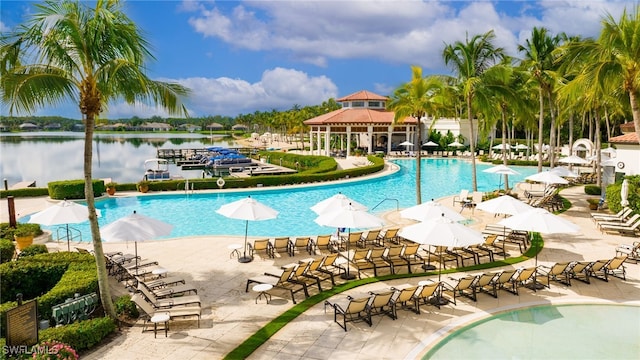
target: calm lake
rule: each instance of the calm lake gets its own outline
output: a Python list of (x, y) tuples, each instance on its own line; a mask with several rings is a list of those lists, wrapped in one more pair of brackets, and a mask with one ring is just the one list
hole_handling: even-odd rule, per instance
[[(21, 181), (36, 181), (37, 187), (45, 187), (49, 181), (83, 179), (84, 132), (24, 132), (22, 133), (0, 133), (0, 178), (8, 180), (9, 186)], [(93, 178), (109, 178), (118, 183), (130, 183), (140, 181), (144, 174), (144, 161), (156, 157), (157, 149), (164, 148), (201, 148), (211, 146), (221, 146), (232, 147), (236, 145), (232, 139), (214, 135), (213, 137), (200, 134), (98, 134), (94, 135), (93, 152)], [(202, 177), (202, 170), (193, 170), (183, 171), (174, 165), (170, 165), (170, 173), (188, 178)]]

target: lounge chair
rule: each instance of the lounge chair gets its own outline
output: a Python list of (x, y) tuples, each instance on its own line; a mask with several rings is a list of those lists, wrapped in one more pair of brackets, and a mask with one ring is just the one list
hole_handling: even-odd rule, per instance
[(370, 292), (371, 296), (369, 303), (367, 305), (367, 309), (370, 315), (370, 317), (376, 315), (387, 315), (393, 319), (393, 320), (397, 319), (396, 308), (393, 298), (395, 291), (390, 290), (377, 293), (375, 292)]
[(397, 267), (408, 265), (408, 272), (411, 273), (410, 267), (402, 256), (405, 246), (403, 245), (392, 245), (394, 246), (387, 247), (383, 257), (384, 260), (391, 265), (391, 272), (395, 274), (396, 272)]
[(456, 267), (460, 267), (459, 257), (457, 254), (448, 252), (447, 247), (445, 246), (436, 246), (435, 252), (431, 253), (431, 252), (424, 250), (427, 252), (430, 261), (437, 261), (442, 264), (442, 268), (446, 268), (446, 263), (454, 261), (456, 263)]
[(335, 243), (331, 241), (331, 235), (318, 235), (315, 240), (314, 243), (315, 249), (314, 247), (315, 252), (318, 250), (324, 250), (331, 253), (336, 252), (337, 252), (336, 245)]
[(259, 240), (254, 240), (253, 244), (249, 243), (247, 244), (249, 252), (249, 255), (253, 258), (255, 254), (263, 254), (267, 257), (274, 258), (274, 252), (273, 245), (269, 241), (269, 239), (257, 239)]
[(306, 251), (311, 255), (315, 254), (313, 242), (310, 238), (311, 237), (297, 237), (291, 242), (290, 247), (290, 251), (291, 255), (295, 254), (296, 250), (300, 251), (300, 249), (304, 249)]
[(545, 266), (541, 264), (538, 268), (539, 271), (535, 280), (548, 288), (550, 288), (551, 281), (556, 281), (568, 286), (572, 285), (571, 284), (570, 262), (565, 262), (561, 263), (557, 263), (550, 267)]
[(320, 283), (327, 280), (331, 281), (332, 286), (335, 286), (334, 274), (330, 272), (326, 271), (322, 271), (321, 268), (322, 264), (327, 257), (322, 257), (324, 258), (313, 259), (309, 264), (306, 271), (303, 275), (312, 278), (317, 279)]
[[(601, 225), (600, 227), (603, 232), (610, 233), (617, 233), (621, 235), (635, 235), (640, 228), (640, 217), (638, 217), (634, 223), (628, 226), (624, 225)], [(635, 214), (638, 215), (640, 214)]]
[(168, 298), (190, 294), (197, 294), (197, 288), (190, 284), (186, 284), (171, 286), (150, 288), (143, 282), (138, 283), (145, 287), (155, 296), (159, 299)]
[(462, 208), (468, 208), (472, 209), (472, 213), (477, 205), (478, 204), (482, 202), (484, 194), (482, 192), (474, 191), (471, 196), (470, 198), (469, 198), (465, 201), (461, 201)]
[(416, 312), (416, 306), (414, 296), (418, 290), (418, 286), (405, 286), (401, 287), (392, 287), (391, 290), (395, 292), (391, 300), (394, 302), (397, 312), (397, 307), (399, 304), (401, 309), (410, 309)]
[(155, 315), (159, 313), (168, 314), (172, 321), (176, 318), (193, 317), (197, 317), (198, 323), (198, 329), (200, 325), (201, 312), (202, 310), (200, 306), (188, 306), (190, 307), (183, 306), (175, 307), (159, 310), (155, 309), (152, 304), (148, 302), (139, 294), (134, 294), (131, 299), (146, 315), (144, 317), (145, 323), (143, 329), (145, 331), (150, 322), (150, 319)]
[[(370, 296), (365, 297), (355, 298), (348, 296), (346, 301), (339, 301), (333, 302), (325, 301), (324, 305), (325, 307), (325, 313), (327, 305), (333, 307), (334, 311), (334, 321), (340, 325), (346, 333), (347, 329), (346, 324), (348, 322), (363, 321), (370, 326), (372, 326), (371, 316), (367, 306), (370, 300)], [(342, 317), (341, 321), (337, 321), (339, 316)]]
[(482, 292), (487, 294), (497, 299), (497, 286), (496, 279), (501, 273), (484, 273), (478, 276), (477, 280), (472, 286), (477, 294)]
[(474, 264), (478, 264), (477, 259), (475, 253), (466, 248), (460, 247), (456, 247), (449, 249), (446, 250), (446, 253), (450, 255), (455, 256), (458, 258), (459, 262), (457, 260), (457, 263), (462, 265), (464, 268), (465, 264), (465, 260), (470, 260)]
[(146, 280), (145, 281), (143, 277), (139, 277), (137, 280), (144, 283), (149, 289), (163, 288), (164, 287), (173, 286), (179, 284), (186, 284), (184, 278), (177, 276), (172, 276), (170, 277), (163, 277), (152, 280)]
[(306, 275), (309, 266), (313, 261), (313, 259), (306, 260), (300, 261), (298, 265), (294, 269), (289, 281), (297, 283), (302, 285), (307, 288), (307, 294), (309, 286), (316, 285), (320, 293), (322, 289), (319, 278)]
[(287, 237), (278, 237), (274, 239), (272, 250), (273, 249), (274, 254), (279, 254), (281, 255), (286, 253), (290, 256), (292, 256), (291, 247), (291, 242), (289, 238)]
[(137, 288), (140, 293), (152, 304), (154, 308), (159, 309), (170, 308), (181, 305), (188, 306), (201, 306), (201, 300), (199, 295), (188, 295), (176, 297), (158, 299), (151, 291), (149, 291), (146, 287), (139, 283)]
[(418, 315), (420, 312), (420, 302), (426, 304), (430, 304), (440, 308), (439, 300), (441, 296), (442, 282), (431, 282), (427, 284), (420, 285), (413, 297), (415, 304), (415, 311)]
[(425, 263), (424, 259), (420, 256), (418, 252), (420, 244), (412, 243), (414, 244), (407, 244), (405, 247), (401, 257), (406, 261), (408, 267), (409, 273), (412, 273), (411, 266), (414, 265), (419, 265), (423, 266)]
[(390, 228), (385, 230), (384, 233), (379, 233), (377, 240), (379, 246), (384, 246), (384, 242), (388, 242), (396, 244), (400, 244), (399, 238), (398, 236), (399, 228), (395, 227), (394, 228)]
[(640, 219), (640, 214), (633, 214), (632, 216), (628, 218), (623, 221), (607, 221), (597, 222), (597, 226), (602, 230), (607, 227), (613, 226), (617, 226), (630, 227), (639, 219)]
[(627, 261), (631, 260), (636, 262), (640, 261), (640, 241), (637, 241), (632, 244), (622, 244), (616, 247), (615, 252), (616, 250), (616, 256), (627, 256)]
[(497, 290), (505, 290), (515, 295), (519, 294), (513, 290), (513, 286), (510, 280), (516, 275), (516, 270), (505, 270), (500, 272), (499, 272), (497, 276), (493, 279), (492, 285), (496, 288), (496, 296), (497, 294)]
[(453, 197), (453, 204), (455, 207), (456, 203), (460, 203), (461, 205), (468, 201), (469, 195), (469, 190), (465, 189), (462, 189), (459, 195)]
[(469, 246), (465, 248), (467, 251), (475, 255), (475, 260), (477, 264), (480, 264), (482, 258), (486, 258), (489, 260), (486, 262), (493, 262), (494, 260), (494, 253), (493, 249), (490, 248), (481, 244), (479, 245)]
[(393, 269), (390, 263), (384, 258), (384, 254), (387, 248), (375, 248), (370, 250), (366, 259), (370, 263), (373, 265), (374, 272), (374, 276), (378, 277), (378, 270), (384, 268), (389, 268), (390, 273), (393, 273)]
[(585, 262), (572, 262), (568, 270), (569, 272), (569, 276), (573, 279), (581, 281), (585, 283), (590, 284), (590, 269), (594, 262), (583, 261)]
[(342, 249), (344, 250), (348, 249), (352, 250), (356, 249), (359, 245), (359, 242), (362, 236), (363, 232), (350, 232), (347, 237), (346, 240), (341, 240), (343, 241), (341, 245)]
[(457, 281), (453, 284), (442, 282), (443, 286), (441, 294), (443, 298), (451, 302), (455, 305), (457, 305), (456, 298), (459, 296), (464, 296), (474, 301), (477, 301), (474, 285), (478, 278), (477, 276), (467, 276), (463, 278), (457, 279), (450, 278), (455, 281)]
[(367, 235), (362, 235), (360, 239), (358, 241), (358, 246), (363, 248), (368, 246), (369, 245), (373, 245), (376, 243), (381, 230), (377, 229), (378, 230), (370, 230), (365, 234)]
[(300, 291), (304, 291), (305, 297), (309, 297), (307, 287), (299, 283), (290, 281), (292, 275), (295, 268), (293, 267), (289, 267), (284, 269), (280, 275), (277, 275), (265, 272), (264, 275), (261, 275), (250, 278), (247, 281), (245, 292), (249, 292), (249, 286), (251, 283), (262, 284), (270, 284), (275, 288), (285, 290), (290, 292), (293, 304), (296, 304), (296, 302), (294, 294)]
[(348, 263), (344, 265), (347, 266), (351, 265), (357, 269), (358, 274), (358, 278), (361, 278), (361, 271), (375, 269), (374, 264), (368, 260), (369, 255), (370, 251), (369, 249), (356, 249), (353, 251), (351, 251), (351, 256)]
[(334, 253), (326, 256), (323, 259), (322, 265), (320, 266), (318, 270), (327, 274), (331, 274), (332, 278), (336, 275), (340, 275), (344, 269), (340, 267), (335, 263), (337, 259), (339, 254)]
[(628, 207), (625, 207), (615, 214), (599, 213), (592, 213), (592, 220), (596, 222), (617, 221), (623, 221), (632, 213), (632, 209)]
[(532, 267), (518, 270), (509, 281), (511, 285), (511, 292), (519, 296), (519, 288), (523, 286), (533, 285), (532, 287), (535, 292), (536, 290), (535, 285), (535, 281), (537, 269), (536, 267)]

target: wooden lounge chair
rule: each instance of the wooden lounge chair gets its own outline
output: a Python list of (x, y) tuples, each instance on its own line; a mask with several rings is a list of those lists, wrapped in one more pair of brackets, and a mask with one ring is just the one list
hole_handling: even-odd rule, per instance
[(556, 281), (569, 286), (571, 285), (570, 262), (564, 262), (562, 263), (557, 263), (550, 267), (542, 265), (538, 266), (538, 274), (535, 280), (548, 288), (550, 288), (551, 281)]
[(428, 304), (433, 305), (440, 308), (439, 300), (441, 296), (442, 282), (431, 282), (428, 284), (424, 284), (420, 286), (414, 295), (413, 298), (415, 306), (415, 312), (420, 315), (420, 303)]
[(397, 319), (396, 308), (394, 303), (393, 298), (395, 291), (390, 290), (377, 293), (375, 292), (370, 292), (371, 296), (369, 303), (368, 302), (367, 307), (370, 317), (376, 315), (387, 315), (393, 319), (393, 320)]
[(315, 254), (313, 242), (310, 238), (311, 237), (297, 237), (292, 241), (291, 242), (290, 247), (290, 251), (291, 255), (295, 255), (296, 249), (299, 253), (301, 249), (303, 249), (309, 253), (310, 255), (314, 255)]
[(146, 287), (139, 283), (137, 288), (140, 293), (152, 304), (154, 308), (159, 309), (170, 308), (181, 305), (188, 306), (201, 306), (201, 298), (197, 295), (188, 295), (176, 297), (158, 299), (151, 291), (149, 291)]
[(309, 296), (306, 286), (295, 282), (290, 281), (290, 279), (294, 270), (294, 267), (289, 267), (284, 269), (280, 275), (271, 274), (266, 272), (262, 275), (256, 276), (248, 279), (246, 285), (245, 292), (249, 292), (249, 286), (251, 283), (264, 284), (268, 284), (272, 285), (274, 289), (282, 289), (290, 292), (293, 304), (296, 304), (296, 302), (294, 294), (300, 291), (304, 291), (306, 297)]
[(264, 257), (274, 258), (274, 251), (273, 246), (268, 239), (258, 239), (254, 240), (253, 244), (249, 243), (247, 244), (249, 252), (250, 257), (253, 258), (255, 254), (261, 255), (264, 254)]
[(290, 238), (286, 237), (278, 237), (274, 239), (272, 250), (273, 248), (274, 256), (275, 254), (279, 254), (281, 255), (286, 253), (290, 256), (292, 256), (291, 247), (290, 249), (291, 243)]
[(496, 278), (501, 274), (493, 272), (494, 273), (484, 273), (478, 276), (477, 280), (472, 286), (476, 293), (485, 293), (497, 299), (497, 287)]
[(383, 257), (384, 260), (391, 265), (391, 271), (394, 275), (396, 272), (396, 268), (398, 267), (407, 265), (409, 274), (411, 271), (410, 267), (402, 256), (405, 246), (403, 245), (394, 245), (387, 247)]
[(144, 317), (145, 323), (143, 329), (145, 331), (150, 322), (150, 319), (155, 315), (159, 313), (168, 314), (171, 321), (176, 318), (197, 317), (198, 329), (200, 325), (201, 312), (202, 310), (200, 306), (183, 306), (175, 307), (159, 310), (155, 309), (152, 304), (148, 302), (139, 294), (134, 294), (131, 299), (146, 315)]
[[(331, 306), (334, 310), (334, 320), (339, 326), (343, 328), (346, 333), (347, 329), (346, 325), (348, 322), (363, 321), (370, 326), (372, 326), (371, 316), (367, 306), (370, 300), (370, 296), (365, 297), (355, 298), (348, 296), (346, 301), (335, 301), (337, 302), (324, 301), (325, 313), (327, 306)], [(340, 315), (342, 317), (341, 321), (337, 320)]]
[(390, 273), (394, 273), (391, 264), (385, 260), (384, 255), (386, 250), (385, 248), (375, 248), (370, 250), (367, 256), (366, 260), (373, 265), (374, 276), (378, 276), (378, 269), (388, 268)]
[(477, 301), (476, 296), (474, 285), (478, 278), (477, 276), (467, 276), (463, 278), (457, 279), (450, 278), (456, 282), (453, 284), (442, 282), (443, 286), (441, 294), (443, 298), (451, 302), (455, 305), (457, 305), (456, 298), (459, 296), (464, 296), (474, 301)]

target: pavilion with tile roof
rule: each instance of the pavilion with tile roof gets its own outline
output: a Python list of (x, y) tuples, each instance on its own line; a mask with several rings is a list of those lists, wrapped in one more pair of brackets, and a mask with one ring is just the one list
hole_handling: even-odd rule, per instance
[(418, 120), (412, 117), (408, 117), (394, 124), (394, 112), (386, 110), (387, 97), (363, 90), (335, 100), (342, 104), (342, 108), (305, 121), (306, 125), (310, 126), (310, 137), (311, 151), (322, 155), (331, 156), (331, 137), (336, 134), (340, 140), (339, 150), (346, 151), (346, 156), (351, 156), (350, 146), (345, 146), (357, 136), (358, 144), (367, 149), (367, 153), (373, 153), (377, 150), (383, 149), (388, 155), (392, 150), (392, 144), (397, 144), (406, 141), (416, 144), (416, 139)]

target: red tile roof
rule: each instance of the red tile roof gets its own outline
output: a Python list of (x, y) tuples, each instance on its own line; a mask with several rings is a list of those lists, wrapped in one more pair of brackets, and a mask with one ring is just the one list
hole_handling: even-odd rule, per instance
[[(379, 109), (359, 108), (342, 108), (320, 116), (304, 121), (305, 125), (339, 125), (343, 126), (347, 125), (370, 124), (389, 125), (393, 123), (394, 117), (394, 112)], [(417, 120), (415, 118), (407, 117), (403, 123), (406, 124), (417, 124)]]
[(387, 101), (388, 99), (387, 97), (383, 96), (364, 90), (357, 92), (338, 99), (335, 101), (340, 102), (351, 101), (366, 100), (370, 100)]
[(611, 138), (609, 140), (610, 143), (615, 143), (636, 144), (640, 144), (640, 142), (635, 132), (630, 132), (632, 133), (629, 133)]
[(625, 123), (620, 125), (620, 128), (623, 134), (626, 134), (635, 131), (635, 127), (633, 122), (627, 122)]

